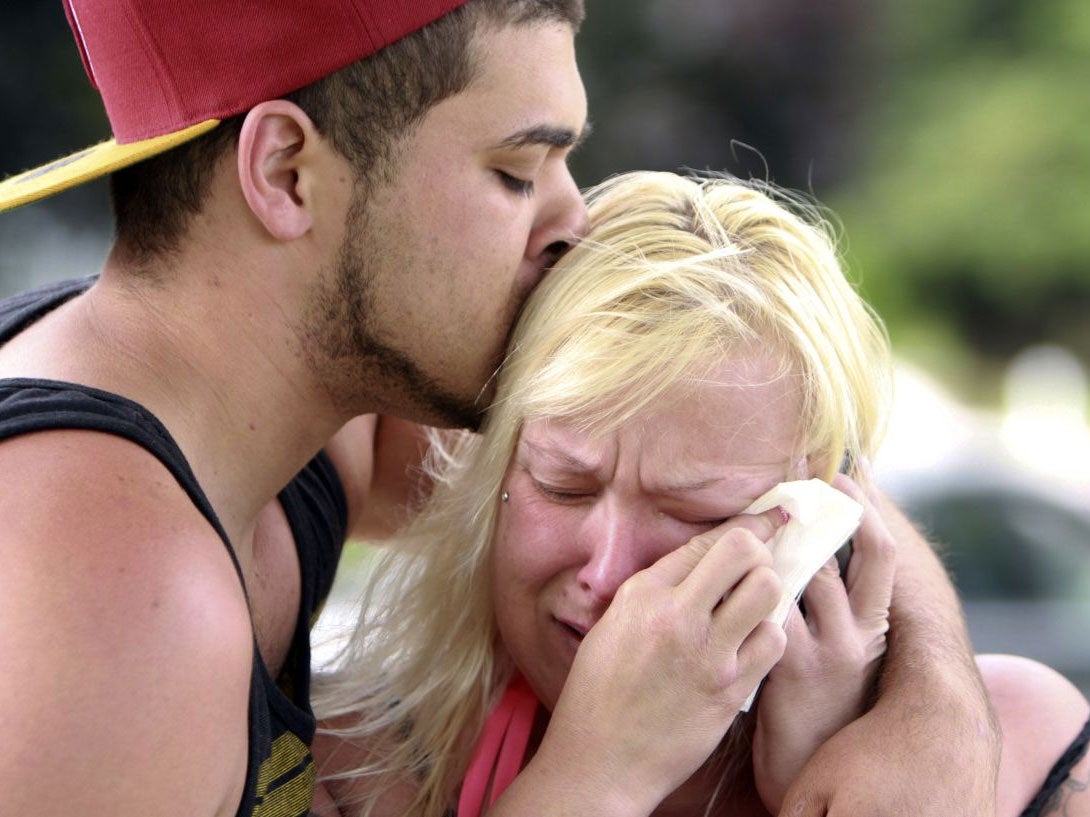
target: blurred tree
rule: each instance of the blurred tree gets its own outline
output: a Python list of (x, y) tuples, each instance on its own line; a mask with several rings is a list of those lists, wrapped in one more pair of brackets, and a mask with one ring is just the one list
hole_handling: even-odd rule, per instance
[(872, 86), (866, 144), (855, 177), (832, 201), (848, 226), (852, 253), (866, 274), (866, 291), (892, 326), (895, 339), (921, 338), (939, 324), (939, 336), (953, 337), (986, 360), (1002, 361), (1027, 345), (1044, 341), (1066, 345), (1090, 363), (1090, 130), (1090, 95), (1090, 5), (1074, 0), (1044, 0), (1032, 4), (992, 0), (925, 0), (912, 4), (889, 3), (880, 37), (889, 45), (881, 75)]
[(754, 176), (821, 194), (853, 170), (852, 161), (858, 150), (855, 137), (862, 93), (873, 54), (866, 36), (872, 4), (851, 0), (835, 0), (817, 5), (803, 0), (593, 0), (578, 45), (595, 133), (573, 162), (580, 183), (589, 184), (615, 172), (640, 168), (677, 170), (682, 167), (730, 171), (742, 177)]

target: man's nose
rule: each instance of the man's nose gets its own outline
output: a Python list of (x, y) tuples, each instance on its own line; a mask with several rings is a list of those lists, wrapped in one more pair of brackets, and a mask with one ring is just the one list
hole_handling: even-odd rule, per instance
[(529, 257), (535, 259), (546, 256), (550, 265), (589, 231), (589, 223), (585, 202), (568, 169), (565, 165), (556, 175), (555, 179), (547, 183), (544, 191), (539, 184), (538, 194), (544, 198), (544, 203), (538, 215), (527, 251)]

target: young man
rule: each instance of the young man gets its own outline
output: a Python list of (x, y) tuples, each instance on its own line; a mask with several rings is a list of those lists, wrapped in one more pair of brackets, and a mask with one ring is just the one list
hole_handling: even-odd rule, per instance
[[(0, 683), (0, 784), (6, 812), (42, 815), (302, 815), (310, 806), (314, 773), (308, 749), (314, 725), (307, 701), (308, 625), (330, 583), (343, 537), (388, 525), (403, 482), (403, 458), (413, 425), (374, 415), (391, 413), (419, 423), (474, 425), (490, 396), (490, 380), (517, 308), (556, 256), (583, 230), (584, 209), (565, 160), (585, 129), (585, 99), (572, 48), (583, 7), (577, 0), (332, 0), (302, 4), (66, 0), (66, 10), (89, 75), (103, 96), (116, 139), (0, 185), (0, 210), (110, 172), (118, 236), (99, 277), (13, 298), (0, 308), (0, 511), (3, 519), (0, 640), (6, 670)], [(904, 608), (936, 606), (938, 611), (901, 627), (905, 646), (892, 649), (887, 691), (849, 742), (832, 741), (786, 803), (838, 814), (917, 786), (920, 767), (876, 765), (876, 744), (933, 705), (926, 738), (904, 744), (942, 772), (950, 750), (973, 759), (952, 778), (931, 780), (950, 808), (929, 813), (985, 814), (994, 789), (995, 736), (952, 597), (932, 556), (905, 527)], [(546, 814), (548, 780), (508, 802)]]
[[(4, 812), (43, 815), (299, 815), (309, 808), (314, 773), (307, 749), (314, 728), (307, 703), (307, 626), (330, 582), (348, 519), (341, 484), (320, 448), (353, 416), (384, 410), (433, 424), (475, 423), (517, 308), (562, 247), (580, 232), (585, 215), (565, 158), (585, 128), (585, 97), (574, 59), (573, 36), (582, 14), (581, 2), (359, 2), (218, 4), (139, 1), (120, 4), (74, 0), (66, 7), (89, 74), (101, 91), (118, 141), (91, 150), (87, 175), (184, 143), (112, 178), (118, 238), (97, 281), (71, 284), (8, 304), (3, 317), (0, 493), (9, 568), (0, 579), (0, 631), (6, 671), (0, 685), (0, 721), (13, 739), (0, 754)], [(348, 452), (342, 443), (351, 513), (371, 448)], [(25, 198), (54, 184), (48, 169), (5, 184), (4, 196)], [(80, 163), (61, 161), (52, 170), (80, 178)]]

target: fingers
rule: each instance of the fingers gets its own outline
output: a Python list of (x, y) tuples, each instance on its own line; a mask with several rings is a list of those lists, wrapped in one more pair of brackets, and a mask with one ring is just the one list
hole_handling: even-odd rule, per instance
[[(808, 643), (813, 639), (807, 622), (798, 606), (792, 606), (784, 623), (783, 628), (786, 634), (789, 647)], [(788, 654), (793, 650), (789, 649)]]
[(737, 651), (739, 674), (738, 687), (743, 690), (742, 701), (755, 690), (760, 682), (781, 658), (785, 651), (788, 637), (783, 628), (766, 619), (761, 619), (743, 641)]
[[(688, 589), (692, 595), (707, 597), (709, 611), (753, 565), (752, 559), (762, 551), (767, 555), (768, 549), (764, 545), (784, 522), (780, 509), (773, 509), (762, 514), (737, 516), (710, 530), (693, 538), (686, 544), (663, 557), (644, 572), (667, 586), (679, 586), (689, 578), (710, 553), (717, 551), (712, 563), (702, 569), (700, 580)], [(731, 564), (730, 552), (735, 554)]]
[(779, 506), (759, 514), (741, 514), (731, 518), (712, 531), (725, 531), (735, 529), (741, 529), (748, 530), (763, 542), (767, 542), (779, 528), (785, 524), (787, 518), (784, 511)]
[(723, 644), (737, 644), (743, 641), (775, 608), (783, 592), (782, 582), (771, 566), (771, 560), (758, 557), (760, 562), (749, 569), (713, 612), (713, 627)]
[(843, 632), (853, 625), (853, 611), (835, 558), (832, 558), (821, 567), (811, 580), (804, 591), (803, 598), (806, 610), (806, 624), (810, 633), (819, 638), (826, 634), (834, 634)]
[(829, 813), (828, 806), (828, 797), (824, 792), (801, 793), (793, 799), (791, 790), (785, 797), (779, 811), (779, 817), (828, 817)]
[(892, 597), (896, 555), (894, 540), (878, 510), (868, 497), (863, 496), (858, 486), (846, 477), (840, 476), (834, 482), (835, 487), (848, 493), (864, 505), (863, 519), (852, 539), (853, 552), (845, 582), (852, 611), (859, 621), (865, 622), (887, 618)]
[[(726, 597), (731, 600), (730, 607), (738, 617), (738, 628), (734, 632), (740, 637), (751, 630), (754, 624), (773, 610), (784, 588), (772, 567), (772, 551), (765, 543), (785, 521), (777, 508), (764, 513), (736, 517), (705, 536), (718, 535), (700, 563), (678, 585), (679, 597), (702, 609), (713, 611)], [(739, 589), (743, 584), (746, 589), (739, 596)]]
[(725, 692), (731, 708), (738, 707), (783, 654), (786, 638), (782, 629), (766, 619), (775, 608), (783, 592), (782, 582), (772, 567), (772, 554), (766, 543), (785, 520), (778, 508), (762, 514), (739, 516), (698, 537), (661, 559), (643, 574), (671, 584), (677, 610), (691, 611), (684, 615), (693, 625), (704, 615), (710, 627), (701, 639), (703, 650), (712, 659), (717, 687)]
[(774, 671), (786, 673), (796, 679), (811, 676), (815, 670), (828, 671), (829, 655), (850, 656), (855, 654), (851, 646), (856, 638), (857, 628), (835, 560), (829, 560), (814, 576), (803, 594), (806, 612), (805, 617), (797, 606), (792, 606), (784, 627), (787, 637), (787, 646), (784, 655)]

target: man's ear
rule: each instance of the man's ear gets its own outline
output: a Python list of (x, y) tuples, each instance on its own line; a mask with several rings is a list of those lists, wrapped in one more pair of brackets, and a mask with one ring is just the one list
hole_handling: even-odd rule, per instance
[(301, 237), (311, 228), (313, 220), (312, 203), (304, 194), (305, 186), (300, 183), (300, 171), (314, 150), (308, 150), (321, 140), (311, 119), (296, 104), (283, 100), (274, 100), (258, 104), (247, 113), (240, 133), (237, 154), (238, 174), (241, 191), (254, 215), (271, 235), (280, 240), (290, 240)]

